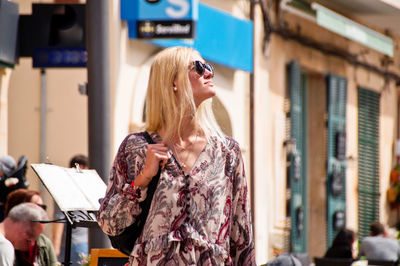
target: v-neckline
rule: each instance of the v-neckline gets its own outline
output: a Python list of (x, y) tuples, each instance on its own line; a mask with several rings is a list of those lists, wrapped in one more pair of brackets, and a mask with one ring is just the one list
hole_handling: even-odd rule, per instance
[[(200, 152), (197, 156), (191, 168), (186, 172), (179, 162), (179, 161), (173, 151), (169, 146), (167, 146), (170, 153), (173, 159), (177, 165), (178, 167), (182, 172), (184, 176), (188, 176), (187, 175), (191, 176), (191, 173), (197, 164), (199, 160), (199, 159), (206, 150), (206, 149), (209, 144), (209, 139), (208, 141), (206, 137), (206, 142), (204, 146)], [(157, 142), (158, 143), (162, 142), (162, 138), (158, 132), (154, 132)]]

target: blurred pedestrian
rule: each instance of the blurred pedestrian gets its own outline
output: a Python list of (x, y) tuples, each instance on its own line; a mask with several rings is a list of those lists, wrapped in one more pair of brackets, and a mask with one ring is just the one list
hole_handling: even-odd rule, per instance
[[(88, 256), (88, 229), (83, 227), (76, 227), (72, 228), (71, 241), (71, 246), (70, 261), (72, 266), (77, 266), (79, 261), (81, 260), (81, 256)], [(57, 257), (60, 262), (64, 262), (65, 260), (66, 226), (64, 226), (64, 223), (53, 223), (53, 231), (52, 240)], [(73, 168), (88, 169), (88, 160), (87, 156), (79, 154), (72, 157), (69, 163), (69, 167)], [(62, 219), (66, 217), (61, 211), (57, 204), (55, 204), (54, 211), (54, 219)]]
[(355, 251), (356, 251), (357, 238), (355, 232), (349, 229), (343, 228), (337, 234), (334, 240), (333, 241), (331, 246), (327, 251), (324, 257), (327, 258), (349, 258), (354, 259), (357, 255)]
[(399, 243), (396, 239), (388, 238), (385, 232), (385, 226), (381, 223), (375, 220), (370, 226), (370, 236), (363, 238), (359, 250), (359, 256), (365, 256), (367, 260), (395, 261), (398, 261), (400, 257), (400, 248)]
[(98, 215), (98, 222), (104, 232), (110, 235), (117, 235), (134, 222), (141, 211), (138, 203), (145, 199), (148, 185), (161, 167), (161, 172), (158, 184), (143, 231), (135, 243), (130, 256), (130, 265), (255, 265), (254, 246), (246, 178), (239, 144), (230, 137), (223, 136), (216, 123), (211, 108), (211, 98), (216, 94), (212, 80), (214, 73), (213, 68), (194, 49), (183, 47), (171, 47), (160, 52), (155, 58), (150, 70), (146, 103), (146, 130), (155, 144), (147, 144), (145, 131), (128, 135), (120, 146), (113, 165), (105, 198), (101, 199), (101, 205)]
[(9, 187), (11, 187), (15, 181), (15, 180), (12, 179), (8, 180), (7, 179), (11, 177), (12, 173), (15, 171), (16, 167), (16, 163), (13, 157), (9, 156), (10, 155), (6, 155), (1, 157), (0, 158), (0, 222), (3, 221), (4, 217), (4, 211), (6, 199), (10, 191)]
[[(23, 203), (11, 208), (5, 220), (0, 225), (0, 262), (2, 266), (21, 265), (57, 265), (49, 263), (46, 261), (41, 262), (38, 256), (38, 246), (35, 244), (44, 230), (44, 224), (36, 221), (46, 220), (48, 219), (45, 211), (37, 205), (33, 203)], [(24, 251), (31, 253), (32, 255), (28, 258), (34, 258), (33, 260), (25, 261), (20, 261), (16, 258), (14, 259), (14, 249)]]
[(14, 172), (16, 167), (16, 163), (14, 158), (8, 155), (7, 155), (0, 157), (0, 174), (1, 178), (8, 177)]
[(23, 188), (15, 190), (8, 195), (7, 198), (5, 206), (5, 216), (7, 216), (11, 208), (21, 203), (26, 202), (31, 202), (36, 204), (41, 207), (46, 211), (47, 207), (45, 204), (44, 206), (43, 200), (40, 193), (36, 191), (27, 189), (21, 189)]
[(302, 265), (299, 259), (298, 259), (291, 254), (282, 254), (270, 261), (265, 265), (268, 266), (302, 266)]
[[(15, 253), (16, 265), (20, 266), (23, 265), (34, 265), (53, 266), (57, 266), (57, 261), (52, 243), (44, 234), (40, 234), (31, 244), (27, 249), (22, 249), (18, 247), (15, 247)], [(14, 207), (27, 202), (33, 203), (38, 206), (45, 210), (48, 208), (44, 204), (39, 192), (31, 190), (25, 189), (17, 189), (10, 193), (7, 198), (5, 212), (6, 210), (6, 217), (10, 216), (10, 212)], [(45, 219), (47, 221), (47, 214)]]

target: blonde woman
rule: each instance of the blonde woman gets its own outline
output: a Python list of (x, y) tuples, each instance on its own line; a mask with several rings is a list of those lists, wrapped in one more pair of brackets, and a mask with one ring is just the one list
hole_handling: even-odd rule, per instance
[(110, 235), (117, 235), (134, 222), (141, 211), (138, 204), (145, 199), (148, 184), (157, 173), (160, 166), (162, 170), (143, 231), (137, 240), (130, 255), (130, 265), (255, 265), (253, 236), (246, 181), (242, 157), (238, 143), (231, 138), (223, 136), (216, 123), (211, 108), (211, 98), (216, 94), (212, 80), (214, 73), (213, 68), (207, 64), (197, 51), (190, 48), (180, 47), (172, 47), (161, 51), (155, 58), (151, 67), (146, 100), (146, 128), (155, 144), (147, 144), (143, 132), (128, 135), (120, 146), (113, 165), (106, 195), (101, 201), (101, 205), (98, 215), (98, 221), (103, 231)]

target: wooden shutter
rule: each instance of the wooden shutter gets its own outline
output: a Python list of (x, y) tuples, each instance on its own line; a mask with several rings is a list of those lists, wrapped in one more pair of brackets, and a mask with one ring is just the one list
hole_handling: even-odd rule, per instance
[(306, 177), (306, 138), (307, 134), (306, 129), (306, 99), (305, 94), (306, 82), (305, 75), (302, 74), (300, 66), (295, 62), (291, 62), (288, 67), (290, 94), (290, 109), (291, 131), (290, 130), (291, 139), (295, 141), (296, 145), (296, 152), (290, 155), (290, 159), (289, 176), (288, 181), (291, 194), (289, 210), (291, 219), (291, 252), (305, 252), (307, 248), (306, 246), (307, 232), (307, 197), (306, 188), (307, 184)]
[(369, 235), (369, 227), (370, 223), (376, 220), (379, 220), (379, 168), (379, 127), (380, 105), (380, 94), (360, 87), (358, 90), (358, 225), (359, 237), (361, 238)]
[(327, 171), (327, 237), (328, 245), (329, 247), (340, 228), (336, 226), (339, 222), (339, 218), (346, 220), (346, 188), (345, 184), (346, 176), (346, 170), (345, 155), (346, 119), (347, 89), (347, 83), (346, 79), (333, 75), (328, 75), (327, 80), (328, 100), (327, 98), (328, 117), (327, 128), (328, 126)]

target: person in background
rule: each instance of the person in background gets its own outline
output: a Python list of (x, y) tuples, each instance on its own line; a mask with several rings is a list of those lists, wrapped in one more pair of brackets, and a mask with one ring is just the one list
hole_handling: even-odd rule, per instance
[[(16, 265), (20, 266), (25, 265), (34, 265), (53, 266), (57, 266), (57, 260), (53, 246), (49, 238), (47, 238), (44, 234), (40, 234), (37, 238), (28, 249), (21, 249), (15, 246), (15, 253)], [(5, 209), (5, 214), (7, 218), (14, 206), (17, 206), (23, 203), (30, 202), (40, 207), (44, 210), (48, 209), (44, 204), (39, 192), (27, 189), (21, 189), (23, 188), (12, 191), (9, 195), (8, 194)], [(47, 221), (47, 215), (46, 218)]]
[(5, 206), (5, 216), (7, 216), (11, 208), (21, 203), (26, 202), (31, 202), (36, 204), (41, 207), (45, 210), (47, 209), (47, 206), (43, 204), (43, 201), (39, 192), (33, 190), (25, 189), (22, 188), (20, 189), (15, 190), (8, 195), (7, 198)]
[[(86, 256), (88, 255), (88, 229), (83, 227), (76, 227), (72, 229), (71, 242), (71, 255), (70, 260), (72, 266), (76, 266), (79, 264), (77, 262), (81, 260), (81, 255)], [(53, 231), (52, 240), (57, 257), (60, 262), (64, 262), (65, 252), (66, 226), (62, 223), (53, 223)], [(83, 155), (77, 155), (70, 159), (69, 167), (74, 168), (78, 166), (81, 169), (88, 169), (88, 160), (87, 156)], [(55, 203), (54, 214), (54, 219), (61, 219), (65, 218), (64, 214), (63, 214), (57, 205)]]
[(10, 155), (6, 155), (1, 157), (0, 158), (0, 222), (3, 221), (4, 217), (5, 217), (4, 212), (5, 204), (7, 196), (9, 192), (8, 188), (10, 184), (6, 184), (6, 180), (10, 177), (15, 170), (16, 168), (16, 163), (13, 157), (9, 156)]
[(105, 197), (100, 201), (101, 205), (97, 216), (98, 224), (107, 235), (118, 235), (135, 221), (141, 211), (139, 203), (145, 199), (149, 183), (161, 168), (158, 183), (144, 228), (130, 253), (130, 265), (255, 265), (254, 242), (246, 178), (242, 155), (238, 142), (231, 138), (223, 135), (217, 124), (212, 111), (211, 99), (216, 93), (212, 79), (214, 75), (213, 67), (206, 62), (196, 50), (185, 47), (170, 47), (157, 54), (151, 66), (147, 90), (146, 107), (146, 130), (155, 144), (149, 144), (146, 140), (146, 132), (133, 133), (127, 136), (122, 142), (114, 161)]
[[(48, 218), (45, 211), (35, 203), (26, 202), (13, 207), (9, 212), (8, 215), (0, 225), (0, 265), (5, 266), (17, 265), (15, 266), (36, 265), (44, 266), (51, 265), (57, 265), (51, 263), (48, 261), (40, 261), (37, 242), (44, 229), (44, 224), (35, 221), (47, 220)], [(14, 248), (32, 254), (31, 258), (36, 258), (32, 261), (20, 261), (16, 258), (14, 259)]]
[(361, 243), (359, 250), (359, 257), (365, 256), (367, 260), (395, 261), (398, 261), (400, 257), (400, 248), (399, 243), (396, 239), (388, 238), (386, 234), (385, 226), (379, 222), (377, 221), (370, 224), (370, 236), (364, 238)]
[(349, 258), (354, 259), (356, 256), (355, 252), (356, 248), (357, 240), (356, 234), (352, 230), (344, 228), (338, 232), (338, 233), (333, 241), (331, 246), (327, 251), (324, 257), (327, 258)]
[(14, 172), (16, 167), (16, 163), (13, 157), (9, 156), (10, 155), (6, 155), (1, 157), (0, 158), (0, 176), (1, 178), (8, 177)]
[(281, 254), (264, 265), (267, 266), (302, 266), (302, 264), (299, 259), (298, 259), (294, 256), (291, 254)]

